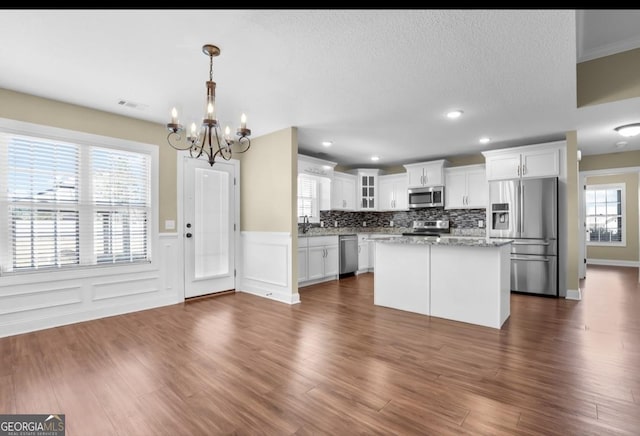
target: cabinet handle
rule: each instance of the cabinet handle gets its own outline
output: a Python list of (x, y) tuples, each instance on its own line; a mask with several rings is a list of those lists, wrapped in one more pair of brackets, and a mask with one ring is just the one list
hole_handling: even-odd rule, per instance
[(517, 170), (517, 175), (520, 176), (520, 165), (518, 165)]
[(526, 165), (522, 165), (522, 175), (525, 175), (526, 173)]

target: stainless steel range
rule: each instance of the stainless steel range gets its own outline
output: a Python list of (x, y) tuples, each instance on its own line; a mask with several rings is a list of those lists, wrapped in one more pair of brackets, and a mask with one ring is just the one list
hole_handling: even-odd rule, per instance
[(412, 228), (412, 232), (407, 232), (401, 234), (404, 236), (440, 236), (443, 234), (450, 234), (450, 229), (449, 220), (423, 220), (418, 221), (413, 221)]

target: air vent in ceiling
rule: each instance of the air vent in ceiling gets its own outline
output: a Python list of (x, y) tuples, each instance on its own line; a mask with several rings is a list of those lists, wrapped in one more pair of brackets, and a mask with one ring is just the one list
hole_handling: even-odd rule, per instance
[(148, 107), (148, 105), (131, 101), (128, 101), (122, 99), (118, 101), (118, 104), (125, 107), (135, 109), (142, 111), (146, 110)]

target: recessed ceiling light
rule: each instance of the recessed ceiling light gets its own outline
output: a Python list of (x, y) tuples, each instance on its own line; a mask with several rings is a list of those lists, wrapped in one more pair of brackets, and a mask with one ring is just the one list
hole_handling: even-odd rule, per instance
[(463, 113), (463, 111), (461, 110), (452, 110), (446, 114), (447, 117), (451, 119), (456, 119), (460, 117)]
[(380, 159), (379, 156), (372, 156), (371, 159), (373, 161), (378, 161)]
[(617, 127), (613, 130), (615, 130), (621, 135), (625, 137), (631, 137), (640, 134), (640, 123), (633, 123), (635, 124), (630, 124)]
[(323, 165), (322, 168), (326, 170), (330, 170), (333, 168), (329, 165)]
[(617, 148), (621, 148), (625, 147), (628, 143), (627, 141), (619, 141), (615, 143), (615, 145)]
[(488, 137), (483, 137), (479, 139), (479, 142), (482, 144), (486, 144), (490, 142), (492, 140)]
[(324, 147), (331, 147), (329, 146), (333, 145), (333, 142), (332, 141), (323, 141), (322, 144)]

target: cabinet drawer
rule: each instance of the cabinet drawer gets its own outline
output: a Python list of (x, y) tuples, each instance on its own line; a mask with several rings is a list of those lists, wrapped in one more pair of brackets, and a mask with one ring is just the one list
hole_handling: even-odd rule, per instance
[(338, 245), (338, 235), (331, 235), (329, 236), (316, 236), (308, 237), (308, 247), (313, 247), (333, 245)]

